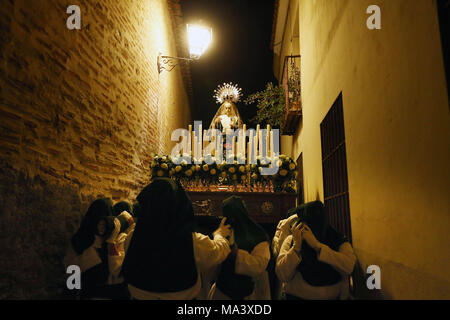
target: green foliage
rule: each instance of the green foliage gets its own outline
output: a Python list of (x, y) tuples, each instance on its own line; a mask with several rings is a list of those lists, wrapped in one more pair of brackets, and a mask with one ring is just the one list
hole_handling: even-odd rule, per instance
[(290, 77), (288, 79), (288, 91), (289, 103), (291, 104), (294, 102), (298, 102), (300, 98), (301, 90), (301, 84), (300, 80), (301, 74), (299, 68), (296, 67), (295, 64), (292, 64)]
[(284, 90), (282, 86), (274, 85), (273, 83), (269, 82), (264, 90), (250, 95), (248, 97), (244, 102), (248, 105), (257, 102), (257, 114), (253, 119), (249, 120), (255, 124), (260, 124), (264, 125), (269, 124), (275, 128), (280, 128), (282, 124), (284, 118), (285, 108), (285, 99)]

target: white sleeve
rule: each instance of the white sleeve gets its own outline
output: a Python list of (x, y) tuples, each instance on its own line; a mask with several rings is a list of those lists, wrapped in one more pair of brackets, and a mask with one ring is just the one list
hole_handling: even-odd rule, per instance
[(279, 252), (280, 252), (280, 248), (287, 236), (291, 235), (290, 227), (291, 223), (298, 217), (296, 215), (292, 215), (292, 216), (286, 219), (280, 220), (280, 222), (279, 222), (276, 230), (275, 235), (272, 241), (272, 251), (275, 257), (278, 256)]
[(281, 220), (278, 224), (276, 229), (274, 237), (273, 236), (271, 247), (272, 245), (272, 251), (275, 257), (276, 256), (279, 254), (280, 247), (282, 243), (282, 241), (280, 241), (281, 231), (281, 227), (283, 223), (284, 220)]
[(127, 237), (124, 244), (124, 248), (125, 254), (128, 250), (129, 246), (131, 242), (132, 237), (134, 233), (134, 227), (127, 235)]
[(235, 271), (238, 274), (246, 275), (254, 278), (260, 275), (265, 271), (270, 259), (270, 247), (268, 242), (264, 241), (255, 246), (251, 253), (241, 249), (238, 250), (236, 258)]
[(300, 263), (301, 259), (296, 253), (291, 245), (292, 239), (292, 235), (289, 235), (284, 241), (281, 247), (280, 252), (277, 258), (275, 270), (277, 276), (280, 281), (284, 282), (288, 282), (294, 277), (297, 267)]
[(326, 263), (330, 265), (335, 269), (342, 274), (346, 275), (350, 275), (352, 273), (357, 259), (355, 255), (352, 247), (349, 242), (345, 242), (340, 246), (339, 251), (334, 251), (329, 247), (321, 243), (321, 249), (317, 259), (320, 261)]
[(125, 256), (125, 252), (124, 245), (127, 238), (127, 233), (122, 233), (117, 236), (115, 243), (108, 243), (108, 262), (110, 277), (113, 282), (117, 280), (122, 267)]
[(220, 235), (216, 234), (212, 241), (208, 236), (198, 233), (193, 232), (193, 236), (194, 250), (194, 254), (197, 265), (200, 269), (200, 271), (204, 271), (208, 270), (213, 267), (218, 265), (223, 262), (231, 251), (229, 245), (228, 241)]

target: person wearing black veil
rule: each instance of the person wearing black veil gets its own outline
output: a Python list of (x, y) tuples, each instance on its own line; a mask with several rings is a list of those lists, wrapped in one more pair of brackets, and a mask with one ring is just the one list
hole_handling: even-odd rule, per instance
[(280, 249), (276, 265), (276, 273), (278, 277), (284, 284), (284, 290), (287, 299), (323, 300), (348, 299), (349, 292), (348, 287), (349, 277), (357, 260), (352, 247), (345, 236), (329, 225), (328, 217), (321, 201), (314, 201), (298, 206), (297, 219), (292, 225), (292, 234), (286, 237)]
[(107, 245), (99, 227), (99, 222), (103, 216), (112, 216), (112, 201), (108, 198), (102, 198), (92, 202), (81, 222), (79, 229), (72, 237), (68, 252), (64, 260), (66, 267), (70, 265), (76, 265), (80, 267), (81, 272), (81, 298), (88, 298), (102, 296), (104, 295), (104, 286), (108, 279), (109, 274), (108, 261), (108, 250)]
[(131, 204), (129, 202), (125, 201), (118, 201), (113, 207), (113, 215), (116, 216), (120, 215), (123, 211), (127, 211), (129, 214), (133, 216), (133, 208)]
[(222, 202), (223, 214), (227, 219), (231, 225), (232, 231), (230, 242), (232, 246), (232, 250), (228, 257), (221, 265), (217, 273), (217, 279), (210, 292), (209, 298), (215, 300), (224, 300), (228, 299), (237, 300), (270, 300), (270, 287), (267, 269), (270, 258), (270, 249), (269, 238), (264, 229), (253, 221), (248, 215), (248, 212), (244, 202), (241, 197), (232, 196)]
[(123, 275), (133, 298), (139, 300), (153, 299), (174, 300), (189, 300), (198, 298), (202, 290), (201, 272), (221, 263), (231, 251), (226, 237), (231, 233), (229, 227), (225, 226), (225, 219), (223, 219), (219, 227), (213, 234), (213, 241), (207, 236), (194, 232), (194, 214), (192, 204), (181, 185), (172, 179), (166, 178), (155, 178), (148, 186), (143, 189), (137, 198), (140, 208), (140, 215), (130, 242), (126, 247), (127, 252), (122, 268)]

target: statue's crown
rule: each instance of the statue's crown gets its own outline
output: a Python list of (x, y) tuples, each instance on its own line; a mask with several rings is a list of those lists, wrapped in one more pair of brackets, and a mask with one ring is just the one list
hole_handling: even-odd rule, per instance
[(236, 85), (232, 84), (232, 82), (228, 83), (225, 83), (217, 88), (214, 92), (214, 96), (216, 99), (217, 103), (221, 104), (226, 101), (228, 101), (236, 103), (240, 100), (241, 94), (241, 88), (240, 88)]

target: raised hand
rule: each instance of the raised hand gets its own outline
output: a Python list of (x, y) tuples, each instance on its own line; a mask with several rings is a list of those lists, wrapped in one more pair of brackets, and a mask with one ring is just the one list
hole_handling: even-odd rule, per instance
[(301, 223), (294, 225), (292, 228), (293, 245), (294, 249), (296, 252), (300, 252), (303, 238), (302, 236), (302, 232), (303, 224), (301, 221)]
[(214, 235), (218, 234), (225, 238), (231, 235), (231, 226), (229, 225), (225, 225), (226, 219), (226, 217), (224, 217), (221, 222), (219, 226), (215, 232), (212, 234)]
[(320, 250), (320, 243), (316, 238), (311, 229), (305, 224), (304, 223), (302, 230), (301, 229), (303, 239), (307, 242), (310, 247), (317, 251)]

